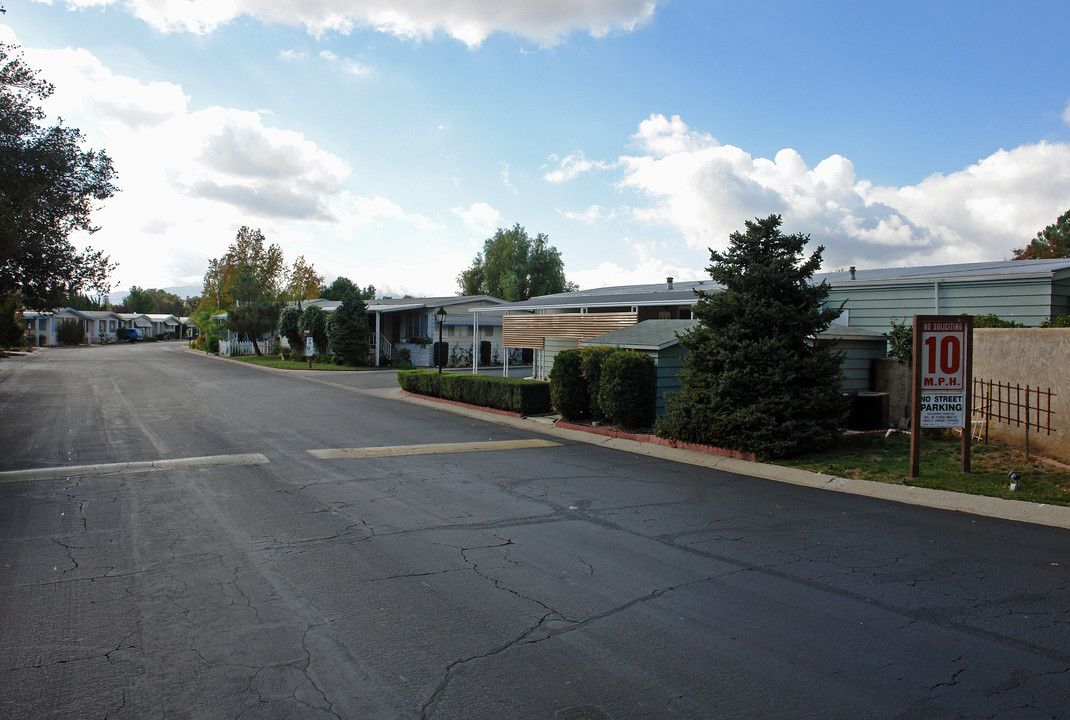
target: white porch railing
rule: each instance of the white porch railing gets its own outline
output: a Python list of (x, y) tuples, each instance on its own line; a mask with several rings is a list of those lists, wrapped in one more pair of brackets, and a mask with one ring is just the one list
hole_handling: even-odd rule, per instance
[(394, 348), (392, 343), (381, 332), (379, 336), (380, 344), (380, 354), (381, 356), (393, 359), (394, 357)]

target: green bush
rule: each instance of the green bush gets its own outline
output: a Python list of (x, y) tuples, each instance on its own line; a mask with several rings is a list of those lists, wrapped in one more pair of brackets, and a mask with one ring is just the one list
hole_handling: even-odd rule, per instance
[(325, 352), (328, 344), (327, 327), (327, 316), (322, 309), (315, 305), (311, 305), (304, 309), (298, 320), (298, 331), (302, 333), (308, 331), (312, 335), (316, 353)]
[(551, 402), (554, 409), (568, 420), (578, 420), (590, 415), (590, 396), (588, 384), (582, 374), (582, 351), (578, 349), (570, 349), (559, 352), (554, 359), (554, 363), (549, 376)]
[(0, 302), (0, 347), (12, 347), (22, 344), (25, 327), (19, 320), (18, 311), (22, 301), (17, 293), (8, 293)]
[(599, 397), (602, 367), (608, 357), (619, 350), (619, 348), (598, 346), (581, 349), (581, 372), (587, 383), (589, 394), (590, 416), (595, 419), (602, 419), (605, 415), (599, 403)]
[(355, 293), (346, 294), (342, 304), (327, 319), (327, 334), (329, 341), (329, 352), (340, 358), (340, 362), (352, 366), (366, 365), (370, 349), (370, 331), (367, 319), (367, 307), (363, 300)]
[(285, 308), (281, 311), (277, 327), (277, 331), (279, 335), (287, 339), (290, 347), (294, 351), (299, 351), (303, 346), (303, 339), (300, 334), (298, 327), (302, 311), (295, 306), (290, 306)]
[(656, 400), (656, 371), (653, 358), (636, 350), (620, 349), (605, 356), (601, 366), (601, 375), (598, 398), (601, 409), (609, 421), (630, 428), (648, 428), (654, 423)]
[(1070, 327), (1070, 314), (1065, 314), (1057, 317), (1050, 321), (1046, 320), (1041, 322), (1039, 327), (1044, 328), (1061, 328)]
[(81, 345), (84, 341), (84, 336), (82, 324), (79, 321), (70, 319), (65, 319), (60, 322), (56, 332), (57, 342), (61, 345), (69, 346), (74, 345)]
[(540, 381), (515, 379), (491, 376), (450, 373), (439, 374), (433, 371), (413, 369), (398, 371), (398, 383), (405, 391), (479, 406), (511, 411), (523, 415), (531, 415), (545, 413), (551, 409), (549, 385)]
[(1023, 324), (1012, 321), (1002, 319), (994, 314), (987, 314), (983, 315), (973, 315), (973, 328), (1021, 328), (1025, 327)]

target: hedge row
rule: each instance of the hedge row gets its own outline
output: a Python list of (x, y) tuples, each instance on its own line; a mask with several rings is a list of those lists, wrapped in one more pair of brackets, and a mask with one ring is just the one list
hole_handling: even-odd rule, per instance
[(518, 413), (522, 415), (535, 415), (549, 412), (551, 408), (549, 385), (545, 382), (480, 375), (445, 373), (416, 369), (398, 371), (398, 384), (408, 392)]
[(591, 347), (565, 350), (557, 354), (550, 375), (550, 394), (555, 410), (568, 420), (576, 420), (588, 417), (595, 420), (604, 418), (626, 427), (639, 428), (649, 427), (654, 423), (656, 394), (656, 373), (653, 358), (635, 351), (609, 347)]

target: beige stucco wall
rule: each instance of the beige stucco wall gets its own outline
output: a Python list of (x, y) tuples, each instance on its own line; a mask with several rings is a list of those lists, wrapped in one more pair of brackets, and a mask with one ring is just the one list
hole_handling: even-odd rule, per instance
[[(1030, 429), (1029, 442), (1031, 451), (1043, 456), (1070, 460), (1070, 328), (1054, 328), (988, 329), (974, 330), (974, 355), (973, 376), (980, 379), (1052, 390), (1055, 395), (1052, 401), (1051, 434)], [(873, 361), (873, 390), (889, 393), (892, 423), (910, 406), (911, 376), (907, 366), (890, 358)], [(994, 422), (989, 422), (989, 438), (1024, 448), (1026, 437), (1024, 425), (1016, 426)], [(975, 418), (981, 419), (980, 409), (975, 407)]]
[[(978, 378), (1052, 390), (1057, 395), (1053, 398), (1051, 423), (1054, 429), (1051, 435), (1030, 430), (1029, 442), (1031, 450), (1046, 456), (1070, 460), (1070, 328), (1025, 328), (1021, 329), (975, 329), (974, 334), (974, 355), (973, 376)], [(1025, 428), (992, 422), (989, 426), (990, 437), (1018, 446), (1025, 445)]]

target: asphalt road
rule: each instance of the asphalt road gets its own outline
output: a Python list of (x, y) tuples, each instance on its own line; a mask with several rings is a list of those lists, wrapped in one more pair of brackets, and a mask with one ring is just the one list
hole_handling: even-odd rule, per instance
[(537, 718), (548, 720), (650, 718), (1070, 718), (1070, 531), (822, 491), (621, 452), (399, 401), (392, 373), (272, 372), (188, 352), (175, 343), (46, 350), (0, 366), (0, 718)]

